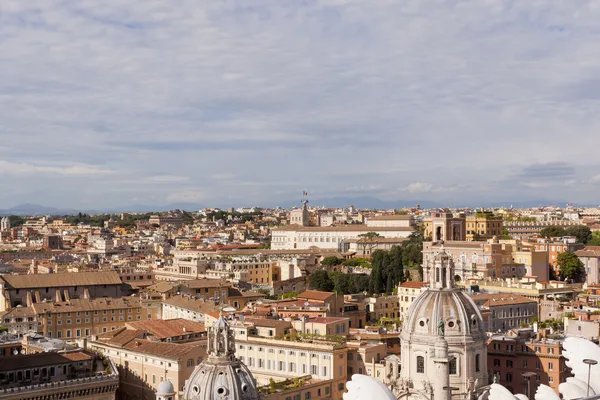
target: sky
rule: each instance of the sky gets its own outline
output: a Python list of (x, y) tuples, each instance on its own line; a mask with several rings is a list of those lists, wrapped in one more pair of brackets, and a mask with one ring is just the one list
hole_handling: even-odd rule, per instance
[(301, 198), (303, 190), (312, 198), (372, 196), (384, 200), (428, 200), (447, 205), (485, 204), (494, 202), (557, 201), (600, 205), (600, 3), (596, 0), (470, 0), (78, 0), (1, 0), (0, 5), (0, 209), (26, 202), (58, 207), (101, 209), (143, 204), (158, 205), (188, 202), (211, 206), (273, 205)]

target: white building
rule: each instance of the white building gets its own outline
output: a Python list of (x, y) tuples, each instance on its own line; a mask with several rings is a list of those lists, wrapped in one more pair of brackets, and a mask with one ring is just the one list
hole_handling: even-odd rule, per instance
[(272, 229), (271, 249), (276, 250), (289, 250), (294, 249), (305, 250), (314, 247), (342, 251), (343, 241), (351, 239), (360, 239), (362, 235), (370, 232), (374, 232), (385, 238), (407, 238), (414, 231), (413, 227), (369, 227), (366, 225), (342, 225), (327, 227), (310, 227), (295, 225)]
[(366, 220), (366, 225), (369, 227), (404, 227), (406, 228), (414, 226), (414, 217), (407, 215), (385, 215), (381, 216), (368, 217)]

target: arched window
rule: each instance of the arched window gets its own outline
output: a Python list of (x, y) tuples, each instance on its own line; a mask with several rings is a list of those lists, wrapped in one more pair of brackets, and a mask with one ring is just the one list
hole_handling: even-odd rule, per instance
[(475, 359), (475, 372), (480, 372), (480, 354), (476, 354)]
[(424, 373), (424, 357), (422, 356), (417, 356), (417, 373)]
[(457, 358), (453, 356), (452, 356), (449, 362), (449, 374), (452, 375), (456, 375), (457, 373)]

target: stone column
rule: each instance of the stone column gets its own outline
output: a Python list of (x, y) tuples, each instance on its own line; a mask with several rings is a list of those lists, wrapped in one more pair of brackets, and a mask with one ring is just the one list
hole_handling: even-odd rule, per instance
[(451, 400), (451, 390), (443, 389), (450, 386), (449, 368), (448, 349), (448, 344), (442, 335), (437, 337), (435, 344), (435, 356), (433, 360), (434, 366), (434, 370), (432, 375), (427, 378), (431, 379), (434, 383), (433, 388), (433, 400)]

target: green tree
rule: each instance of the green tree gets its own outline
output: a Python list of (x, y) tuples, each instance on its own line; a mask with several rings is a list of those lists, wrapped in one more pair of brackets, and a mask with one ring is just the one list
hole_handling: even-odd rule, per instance
[(577, 225), (568, 227), (565, 231), (567, 236), (573, 236), (577, 237), (577, 241), (584, 244), (588, 244), (592, 239), (592, 231), (588, 226), (584, 225)]
[(557, 260), (557, 264), (559, 268), (561, 276), (565, 279), (571, 279), (579, 283), (585, 276), (585, 270), (583, 262), (579, 259), (575, 253), (571, 252), (563, 252), (558, 255)]
[(508, 229), (507, 228), (503, 228), (503, 232), (501, 238), (501, 239), (506, 240), (511, 240), (512, 238), (512, 237), (509, 233)]
[(334, 291), (341, 294), (346, 294), (351, 293), (349, 286), (350, 280), (350, 275), (339, 272), (335, 272), (330, 274), (330, 280), (332, 280), (334, 284)]
[(600, 231), (595, 231), (592, 233), (592, 237), (591, 239), (587, 244), (587, 245), (592, 246), (600, 246)]
[(334, 266), (342, 264), (343, 260), (335, 256), (327, 256), (329, 257), (325, 257), (321, 262), (321, 265), (324, 266)]
[(382, 238), (382, 236), (376, 232), (368, 232), (363, 234), (358, 235), (360, 238), (358, 243), (362, 245), (364, 254), (372, 254), (373, 250), (377, 245), (378, 240)]
[(562, 227), (553, 225), (546, 228), (545, 228), (540, 231), (540, 235), (545, 238), (558, 237), (566, 236), (566, 231)]
[(334, 284), (329, 277), (329, 274), (324, 270), (318, 270), (310, 275), (310, 285), (311, 289), (320, 291), (331, 292), (334, 288)]
[(25, 223), (25, 219), (19, 216), (14, 215), (10, 215), (9, 218), (10, 226), (13, 227), (17, 227), (22, 225)]

